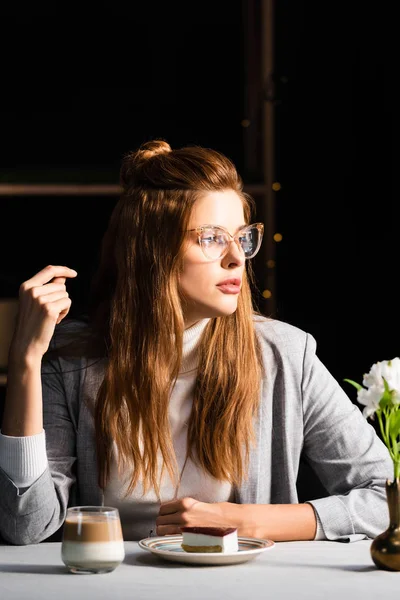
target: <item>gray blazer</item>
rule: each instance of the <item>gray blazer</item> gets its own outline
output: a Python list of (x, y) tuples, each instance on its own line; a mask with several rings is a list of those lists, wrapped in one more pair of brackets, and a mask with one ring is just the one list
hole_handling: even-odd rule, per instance
[[(276, 320), (255, 316), (255, 327), (261, 343), (266, 376), (262, 382), (259, 416), (256, 422), (257, 443), (251, 454), (248, 478), (235, 492), (235, 502), (240, 503), (298, 503), (296, 484), (301, 455), (308, 461), (328, 493), (327, 497), (309, 500), (317, 512), (327, 540), (355, 541), (364, 537), (373, 538), (387, 528), (389, 522), (385, 486), (386, 480), (392, 477), (393, 467), (388, 451), (372, 427), (316, 355), (316, 342), (312, 336), (296, 327)], [(68, 505), (102, 505), (102, 490), (98, 487), (93, 417), (91, 407), (102, 378), (104, 363), (87, 364), (87, 360), (67, 361), (59, 359), (42, 368), (44, 415), (48, 468), (29, 488), (20, 491), (0, 468), (0, 534), (7, 543), (18, 544), (39, 543), (58, 531), (63, 523)]]

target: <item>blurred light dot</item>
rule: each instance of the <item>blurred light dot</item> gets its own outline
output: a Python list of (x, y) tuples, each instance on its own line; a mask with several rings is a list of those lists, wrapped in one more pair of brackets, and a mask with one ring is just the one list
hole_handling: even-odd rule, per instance
[(242, 127), (249, 127), (251, 123), (249, 119), (243, 119), (241, 122)]
[(273, 237), (274, 241), (277, 242), (283, 241), (282, 240), (282, 234), (278, 233), (275, 233)]
[(267, 290), (264, 290), (262, 294), (264, 298), (271, 298), (272, 296), (272, 292), (270, 290), (266, 289)]
[(276, 264), (275, 260), (271, 259), (269, 260), (268, 260), (266, 264), (268, 268), (272, 268), (271, 269), (275, 267), (276, 265)]
[(274, 182), (272, 185), (272, 189), (275, 191), (279, 191), (281, 188), (281, 184), (278, 182)]

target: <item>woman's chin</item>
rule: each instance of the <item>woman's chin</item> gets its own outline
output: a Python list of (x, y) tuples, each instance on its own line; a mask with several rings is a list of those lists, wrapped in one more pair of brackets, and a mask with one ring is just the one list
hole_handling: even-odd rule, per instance
[(218, 306), (213, 307), (214, 316), (217, 317), (228, 316), (234, 313), (237, 309), (237, 301), (236, 298), (234, 302), (228, 302)]
[(202, 319), (228, 316), (234, 313), (237, 309), (237, 296), (233, 297), (224, 298), (223, 302), (219, 301), (214, 304), (203, 305), (192, 305), (190, 310), (184, 310), (185, 328)]

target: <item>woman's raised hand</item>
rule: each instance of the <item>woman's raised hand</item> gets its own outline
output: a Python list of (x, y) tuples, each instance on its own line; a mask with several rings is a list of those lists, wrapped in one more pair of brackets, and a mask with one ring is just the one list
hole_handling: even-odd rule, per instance
[(63, 320), (70, 310), (71, 300), (66, 289), (66, 278), (75, 278), (78, 272), (65, 266), (59, 266), (49, 265), (21, 284), (19, 291), (19, 305), (15, 328), (10, 348), (10, 356), (31, 356), (41, 359), (48, 348), (55, 329), (55, 326)]

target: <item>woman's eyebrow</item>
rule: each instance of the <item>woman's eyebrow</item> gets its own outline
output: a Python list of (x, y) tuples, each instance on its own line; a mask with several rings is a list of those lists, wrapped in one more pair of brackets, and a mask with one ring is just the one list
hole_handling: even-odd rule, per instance
[[(245, 227), (247, 226), (247, 224), (243, 224), (239, 226), (238, 226), (235, 231), (235, 232), (239, 231)], [(228, 231), (229, 231), (228, 228), (222, 225), (214, 225), (214, 226), (223, 228), (224, 229)]]
[[(239, 226), (238, 226), (234, 233), (236, 234), (236, 233), (242, 229), (247, 226), (247, 224), (243, 224)], [(229, 232), (228, 228), (221, 225), (217, 226), (219, 227), (223, 227), (222, 228)]]

